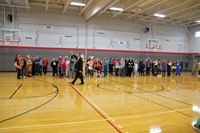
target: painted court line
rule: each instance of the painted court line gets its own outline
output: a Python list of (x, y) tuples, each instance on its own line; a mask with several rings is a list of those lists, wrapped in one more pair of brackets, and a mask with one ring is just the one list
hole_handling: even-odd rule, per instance
[(127, 119), (141, 117), (146, 116), (150, 116), (162, 114), (173, 113), (182, 111), (192, 109), (190, 108), (185, 108), (183, 109), (173, 110), (161, 112), (152, 113), (146, 114), (137, 115), (131, 116), (127, 116), (123, 117), (113, 118), (116, 120), (123, 119)]
[(112, 126), (118, 133), (122, 133), (122, 131), (120, 131), (120, 130), (117, 126), (112, 123), (114, 120), (113, 121), (111, 117), (110, 117), (102, 110), (94, 103), (85, 96), (76, 88), (72, 85), (65, 79), (64, 80), (79, 94), (93, 109), (98, 113), (98, 114)]
[[(79, 124), (91, 123), (96, 122), (101, 122), (105, 121), (105, 119), (98, 119), (100, 120), (93, 120), (83, 121), (71, 122), (61, 123), (45, 124), (36, 125), (24, 126), (16, 126), (10, 127), (0, 128), (0, 130), (6, 130), (13, 129), (28, 128), (41, 127), (45, 127), (60, 126), (68, 125)], [(145, 116), (149, 116), (161, 114), (174, 113), (172, 112), (187, 110), (192, 108), (186, 108), (184, 109), (177, 110), (171, 111), (159, 112), (155, 113), (145, 114), (139, 115), (129, 116), (114, 118), (112, 119), (118, 120), (123, 119), (127, 119), (140, 117)], [(107, 120), (109, 119), (106, 119), (106, 121)]]

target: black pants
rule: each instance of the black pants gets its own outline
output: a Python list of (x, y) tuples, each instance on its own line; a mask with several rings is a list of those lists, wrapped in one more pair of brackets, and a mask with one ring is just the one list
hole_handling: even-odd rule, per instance
[(53, 68), (53, 72), (52, 76), (55, 77), (55, 73), (57, 76), (57, 67), (53, 67), (52, 70)]
[(80, 78), (82, 84), (84, 84), (83, 77), (82, 73), (80, 72), (78, 71), (80, 70), (76, 70), (76, 74), (74, 80), (71, 82), (74, 84), (76, 82), (77, 78)]
[(43, 67), (43, 72), (45, 76), (47, 72), (47, 67)]
[(21, 73), (21, 69), (17, 69), (17, 79), (20, 79)]
[(113, 72), (113, 67), (114, 65), (113, 64), (109, 64), (109, 72), (112, 76)]

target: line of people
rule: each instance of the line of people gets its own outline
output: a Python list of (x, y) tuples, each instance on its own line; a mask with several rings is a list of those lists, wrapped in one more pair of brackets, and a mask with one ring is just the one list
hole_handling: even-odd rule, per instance
[[(96, 73), (96, 77), (101, 77), (101, 73), (102, 71), (105, 78), (108, 74), (122, 77), (124, 76), (131, 77), (132, 75), (135, 76), (137, 72), (142, 76), (149, 76), (152, 72), (152, 75), (156, 76), (159, 75), (166, 76), (176, 75), (180, 75), (182, 70), (183, 70), (183, 61), (180, 60), (172, 62), (170, 59), (168, 61), (164, 60), (162, 62), (158, 59), (151, 60), (149, 57), (146, 59), (142, 59), (138, 61), (133, 59), (134, 58), (112, 58), (108, 59), (106, 58), (102, 59), (100, 58), (94, 59), (94, 56), (90, 56), (85, 62), (86, 66), (85, 68), (86, 76), (93, 76), (95, 72)], [(46, 57), (42, 58), (40, 58), (37, 56), (33, 57), (30, 55), (24, 56), (20, 55), (16, 55), (15, 60), (15, 66), (17, 70), (17, 78), (20, 79), (23, 77), (29, 77), (33, 76), (42, 75), (42, 72), (45, 76), (47, 73), (48, 65), (50, 65), (52, 69), (52, 75), (53, 77), (58, 76), (61, 78), (67, 77), (72, 78), (76, 77), (75, 76), (74, 68), (76, 61), (76, 57), (75, 55), (62, 57), (62, 56), (58, 57), (58, 59), (54, 58), (52, 60), (50, 64), (49, 63), (48, 59)], [(199, 63), (195, 60), (194, 59), (192, 70), (192, 75), (195, 76), (198, 74), (200, 75), (200, 61)], [(189, 64), (189, 63), (186, 59), (185, 64), (185, 70), (188, 70)]]
[[(125, 58), (127, 59), (121, 58), (110, 58), (109, 60), (106, 58), (103, 59), (97, 58), (95, 61), (93, 56), (90, 56), (87, 61), (86, 70), (86, 75), (88, 76), (92, 76), (94, 75), (94, 71), (96, 72), (96, 76), (98, 77), (100, 76), (102, 71), (103, 71), (105, 77), (107, 76), (107, 72), (111, 73), (110, 74), (110, 75), (121, 76), (121, 77), (125, 76), (129, 77), (133, 75), (133, 77), (136, 73), (137, 72), (142, 76), (149, 76), (151, 72), (154, 76), (160, 75), (164, 76), (179, 75), (180, 77), (181, 72), (183, 69), (183, 64), (184, 64), (182, 60), (179, 61), (179, 60), (172, 62), (170, 59), (166, 61), (167, 60), (160, 61), (160, 59), (156, 59), (152, 60), (148, 57), (147, 59), (142, 59), (138, 61), (133, 59), (134, 58)], [(196, 64), (193, 64), (193, 65), (195, 69), (193, 73), (196, 73), (197, 75), (197, 71), (195, 70), (200, 70), (200, 66), (198, 68), (198, 63), (196, 60)], [(189, 65), (189, 63), (187, 59), (185, 62), (185, 70), (188, 71)], [(199, 64), (200, 65), (200, 61)]]

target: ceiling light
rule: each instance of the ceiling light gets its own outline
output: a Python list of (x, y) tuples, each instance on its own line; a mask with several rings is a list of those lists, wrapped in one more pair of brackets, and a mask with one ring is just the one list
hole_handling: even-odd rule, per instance
[(200, 37), (200, 31), (196, 31), (198, 32), (195, 32), (195, 37)]
[(112, 7), (108, 9), (111, 9), (109, 10), (119, 11), (123, 11), (123, 9), (122, 8)]
[(156, 13), (155, 15), (154, 13), (154, 16), (162, 18), (166, 17), (166, 15)]
[(195, 21), (198, 23), (200, 23), (200, 20), (197, 20), (199, 21)]
[(75, 2), (71, 2), (70, 5), (77, 6), (85, 7), (84, 6), (86, 5), (83, 3)]

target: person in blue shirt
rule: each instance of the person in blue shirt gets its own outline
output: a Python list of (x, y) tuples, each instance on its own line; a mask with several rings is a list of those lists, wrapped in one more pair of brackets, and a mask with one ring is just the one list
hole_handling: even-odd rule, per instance
[(180, 65), (179, 61), (177, 61), (176, 66), (176, 75), (179, 75), (180, 77), (181, 69), (181, 63)]

